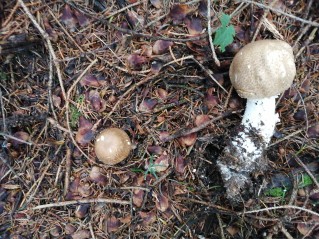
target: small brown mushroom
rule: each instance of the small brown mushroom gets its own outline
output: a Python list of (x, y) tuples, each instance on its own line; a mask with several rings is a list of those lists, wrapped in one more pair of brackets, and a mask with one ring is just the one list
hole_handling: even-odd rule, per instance
[(130, 138), (124, 130), (117, 128), (109, 128), (102, 131), (97, 137), (95, 143), (95, 153), (98, 159), (104, 163), (108, 165), (114, 165), (122, 161), (127, 158), (132, 148)]

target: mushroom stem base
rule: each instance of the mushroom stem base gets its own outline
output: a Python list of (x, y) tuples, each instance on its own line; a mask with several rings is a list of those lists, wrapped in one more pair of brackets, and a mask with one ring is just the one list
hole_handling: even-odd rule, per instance
[(241, 126), (237, 129), (236, 136), (231, 138), (217, 162), (217, 165), (221, 174), (226, 189), (227, 197), (232, 201), (240, 201), (242, 197), (244, 197), (245, 193), (252, 193), (252, 187), (251, 174), (260, 171), (264, 171), (267, 167), (267, 160), (265, 156), (265, 150), (269, 142), (274, 130), (275, 124), (279, 121), (278, 116), (275, 112), (275, 97), (259, 100), (248, 100), (247, 103), (246, 108)]

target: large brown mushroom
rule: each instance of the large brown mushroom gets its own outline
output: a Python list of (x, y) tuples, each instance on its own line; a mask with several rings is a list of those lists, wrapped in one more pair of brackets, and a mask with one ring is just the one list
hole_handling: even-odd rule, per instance
[(130, 138), (124, 130), (117, 128), (109, 128), (100, 132), (96, 138), (95, 145), (95, 153), (98, 159), (102, 162), (108, 165), (114, 165), (124, 160), (129, 155), (132, 148)]

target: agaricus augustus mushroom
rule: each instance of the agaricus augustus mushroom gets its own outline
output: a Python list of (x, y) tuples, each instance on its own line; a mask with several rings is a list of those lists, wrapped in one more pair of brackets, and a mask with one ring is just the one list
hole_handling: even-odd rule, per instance
[(96, 138), (95, 145), (95, 153), (98, 159), (102, 162), (108, 165), (113, 165), (118, 163), (122, 161), (127, 158), (132, 148), (130, 138), (124, 130), (117, 128), (109, 128), (100, 132)]
[(222, 155), (217, 162), (220, 171), (226, 188), (228, 198), (237, 201), (240, 199), (240, 193), (251, 189), (251, 183), (250, 174), (257, 171), (264, 170), (267, 165), (267, 161), (265, 157), (264, 152), (269, 143), (274, 131), (275, 125), (279, 120), (278, 114), (275, 113), (275, 100), (278, 95), (288, 89), (292, 83), (296, 73), (293, 51), (290, 45), (283, 41), (277, 40), (261, 40), (248, 44), (239, 51), (234, 58), (230, 68), (229, 75), (233, 85), (240, 97), (247, 99), (246, 107), (244, 115), (236, 136), (232, 138), (228, 145), (226, 146)]

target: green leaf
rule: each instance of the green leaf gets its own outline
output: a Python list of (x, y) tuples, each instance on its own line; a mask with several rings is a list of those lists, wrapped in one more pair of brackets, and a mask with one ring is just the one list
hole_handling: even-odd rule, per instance
[(267, 196), (276, 197), (284, 197), (286, 192), (286, 190), (280, 187), (276, 187), (274, 188), (269, 189), (263, 193)]
[(215, 45), (220, 47), (221, 51), (223, 52), (225, 51), (225, 47), (232, 43), (234, 39), (235, 34), (235, 30), (233, 25), (228, 25), (230, 21), (231, 17), (230, 16), (226, 14), (222, 14), (222, 15), (220, 18), (220, 19), (222, 26), (219, 27), (215, 33), (214, 42)]
[(229, 23), (231, 19), (231, 16), (223, 13), (221, 17), (220, 18), (221, 23), (223, 27), (226, 27)]

